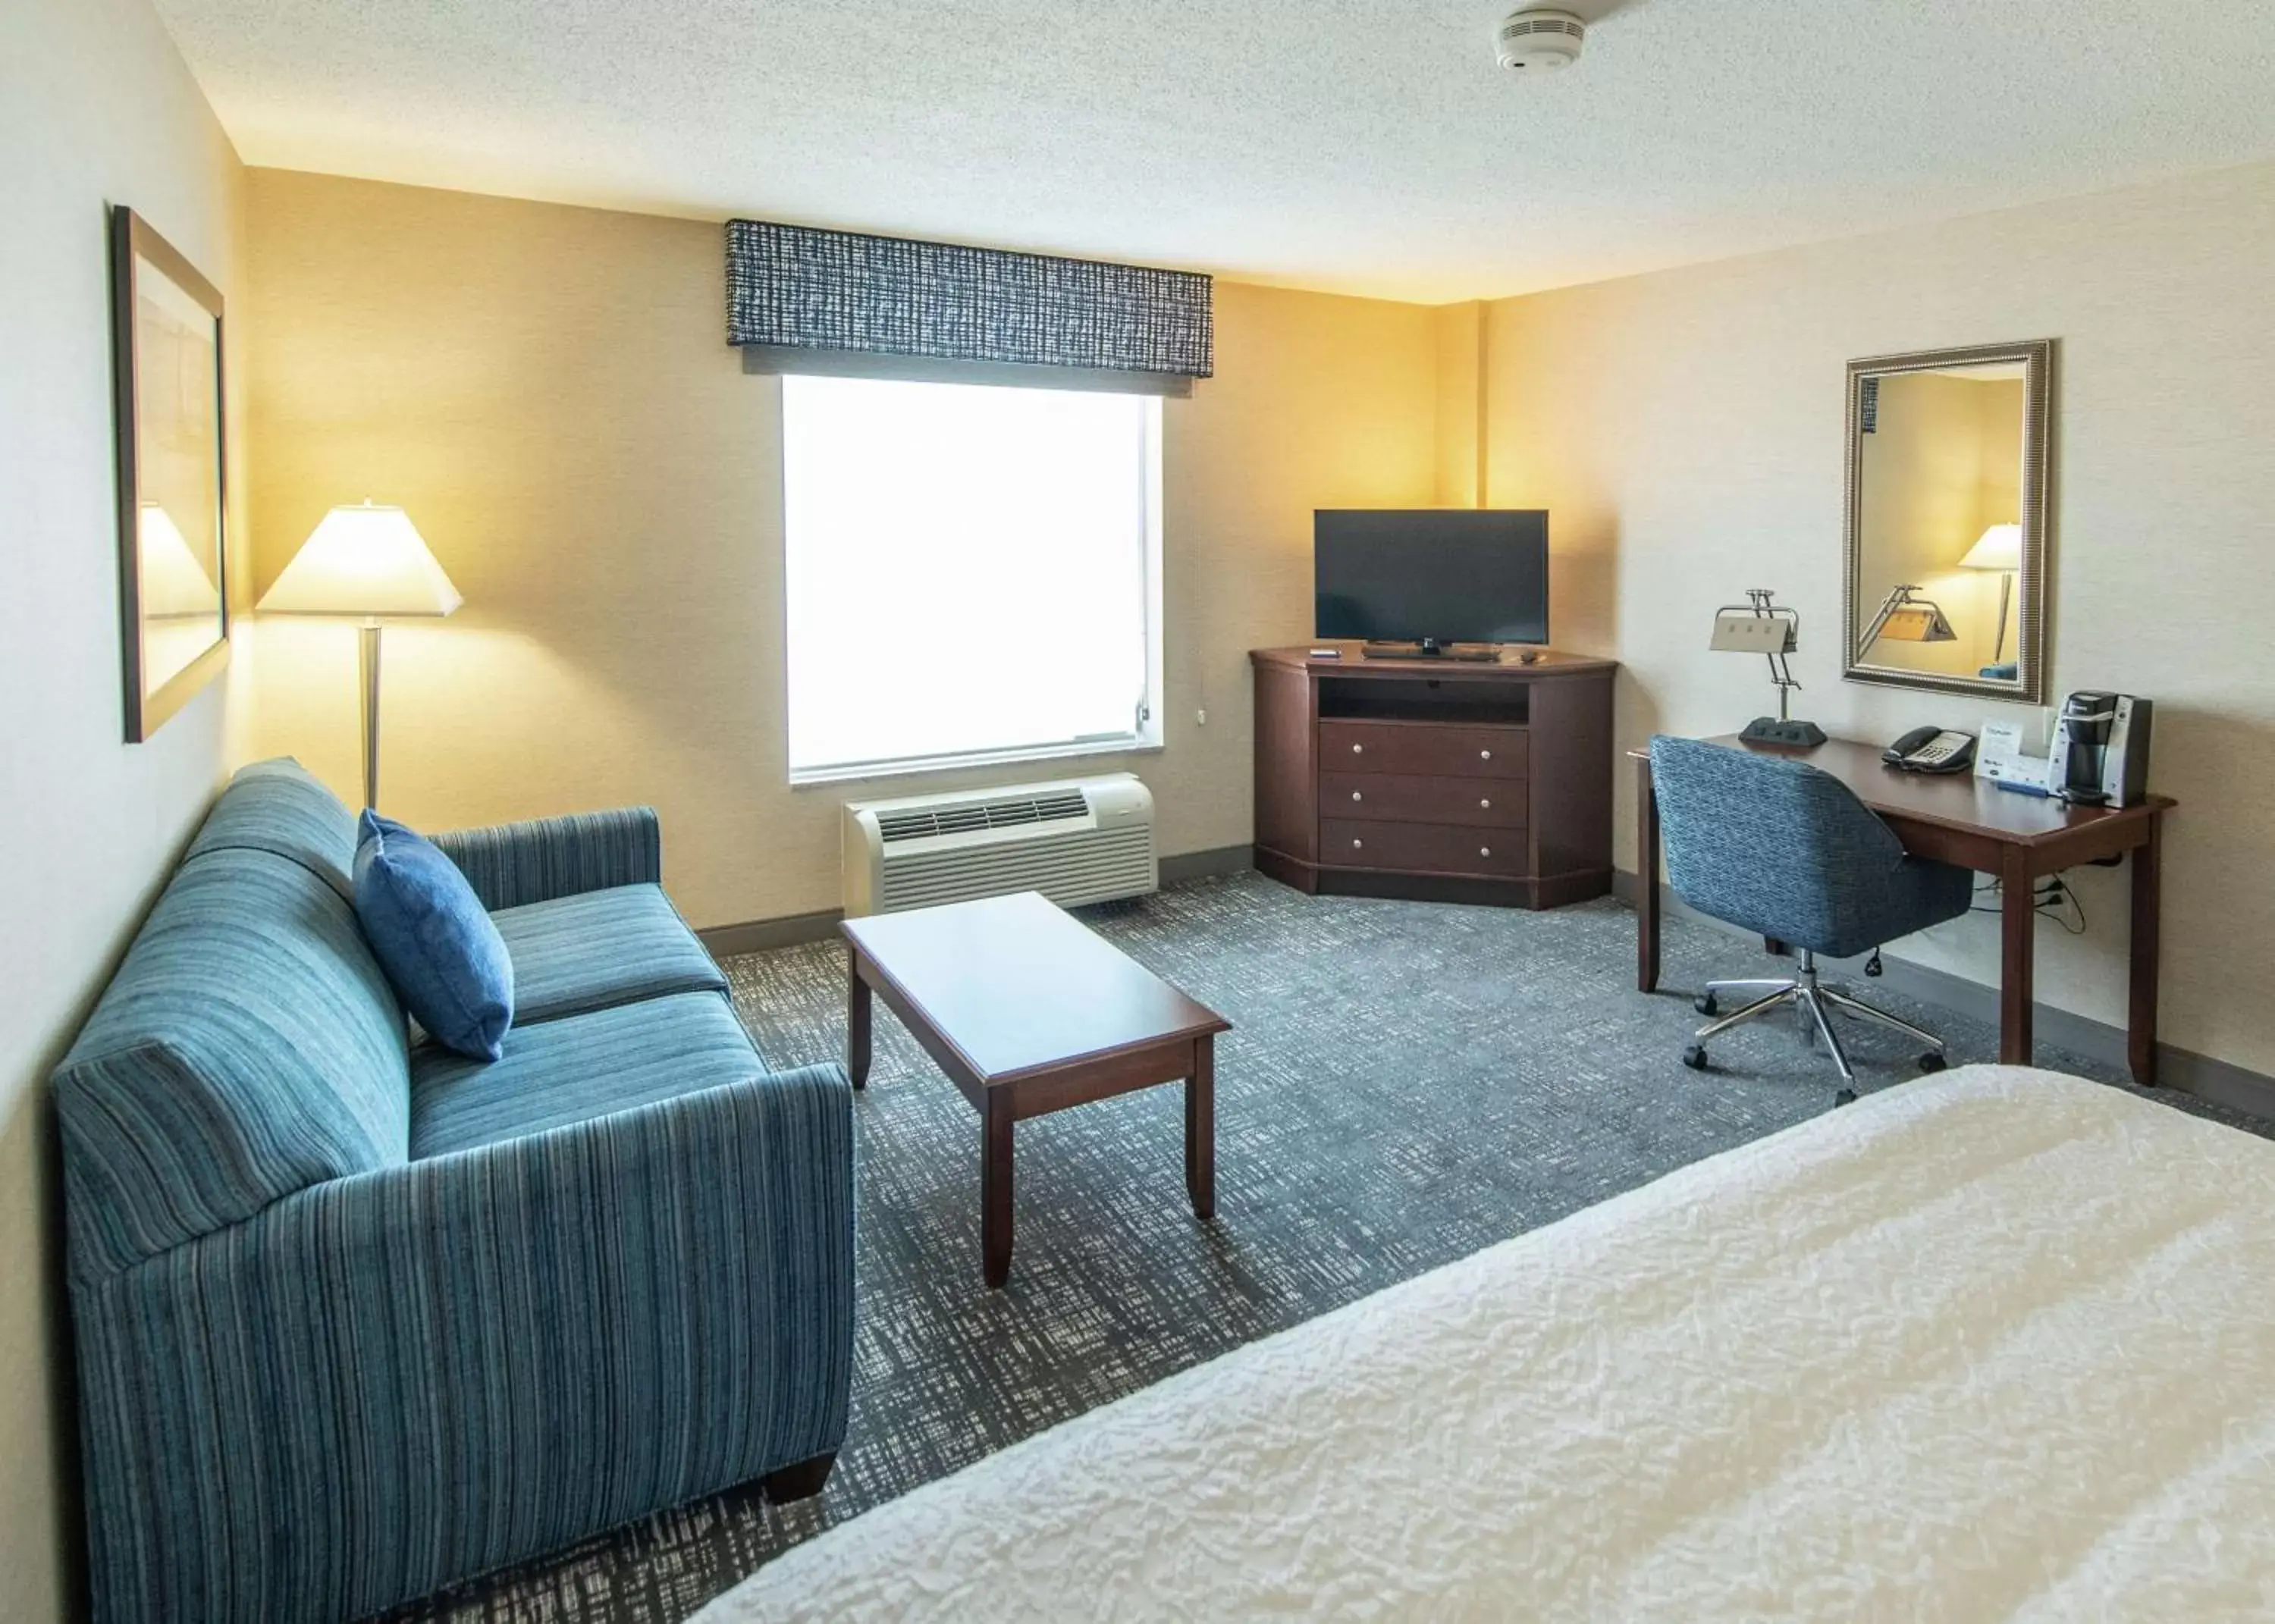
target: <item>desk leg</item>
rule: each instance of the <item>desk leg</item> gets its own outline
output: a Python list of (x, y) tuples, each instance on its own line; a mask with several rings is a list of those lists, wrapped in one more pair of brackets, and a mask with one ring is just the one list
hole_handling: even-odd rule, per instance
[(849, 948), (849, 979), (847, 1071), (854, 1089), (864, 1089), (872, 1064), (873, 1029), (873, 993), (861, 976), (858, 948)]
[(2030, 1064), (2033, 1052), (2034, 962), (2036, 915), (2035, 886), (2026, 848), (2012, 844), (2005, 849), (2000, 873), (2002, 890), (2002, 963), (2000, 993), (1999, 1061), (2009, 1064)]
[(1637, 987), (1643, 993), (1656, 992), (1659, 980), (1661, 923), (1659, 900), (1660, 830), (1649, 757), (1636, 757), (1637, 844), (1636, 866)]
[(1214, 1215), (1214, 1120), (1213, 1035), (1206, 1035), (1195, 1039), (1193, 1069), (1185, 1084), (1184, 1156), (1189, 1194), (1196, 1217), (1206, 1221)]
[(1008, 1091), (991, 1088), (986, 1091), (983, 1122), (982, 1213), (983, 1272), (986, 1288), (998, 1290), (1007, 1283), (1013, 1243), (1013, 1179), (1014, 1115)]
[(2144, 1087), (2157, 1084), (2157, 1027), (2159, 980), (2159, 950), (2161, 815), (2149, 818), (2147, 842), (2132, 852), (2130, 978), (2128, 1045), (2129, 1067), (2135, 1081)]

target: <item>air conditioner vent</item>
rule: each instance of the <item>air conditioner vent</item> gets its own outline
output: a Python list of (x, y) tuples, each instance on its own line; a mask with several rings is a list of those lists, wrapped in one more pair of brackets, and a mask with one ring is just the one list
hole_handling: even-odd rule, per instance
[(1086, 798), (1079, 790), (984, 803), (878, 814), (879, 840), (886, 843), (936, 835), (956, 834), (1087, 817), (1090, 811)]
[(1065, 905), (1144, 894), (1158, 887), (1151, 796), (1135, 776), (1127, 774), (988, 790), (906, 797), (891, 801), (846, 805), (845, 910), (856, 916), (1033, 889)]

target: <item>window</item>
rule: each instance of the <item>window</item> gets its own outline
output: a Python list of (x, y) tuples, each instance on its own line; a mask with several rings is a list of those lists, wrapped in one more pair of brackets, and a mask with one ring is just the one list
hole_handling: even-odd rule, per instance
[(1115, 393), (792, 375), (782, 380), (790, 773), (793, 783), (1158, 745), (1160, 400)]

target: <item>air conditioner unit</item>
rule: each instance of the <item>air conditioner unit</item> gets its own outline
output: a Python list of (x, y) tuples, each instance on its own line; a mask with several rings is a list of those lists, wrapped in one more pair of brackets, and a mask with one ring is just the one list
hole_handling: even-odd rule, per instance
[(1145, 894), (1159, 888), (1152, 795), (1134, 774), (1120, 774), (846, 804), (843, 845), (844, 912), (851, 918), (1032, 890), (1067, 906)]

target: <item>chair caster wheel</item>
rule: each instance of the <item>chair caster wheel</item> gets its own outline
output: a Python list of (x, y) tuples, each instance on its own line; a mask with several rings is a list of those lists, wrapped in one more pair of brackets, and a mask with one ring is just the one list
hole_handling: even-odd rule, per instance
[(1685, 1048), (1682, 1057), (1683, 1065), (1692, 1069), (1704, 1071), (1708, 1069), (1708, 1058), (1704, 1046), (1694, 1042)]
[(1694, 1008), (1699, 1015), (1711, 1018), (1716, 1016), (1719, 1013), (1715, 994), (1710, 992), (1699, 995), (1694, 999)]
[(1858, 1097), (1853, 1089), (1842, 1088), (1836, 1092), (1833, 1102), (1836, 1108), (1854, 1104)]
[(1924, 1074), (1932, 1074), (1941, 1072), (1946, 1069), (1947, 1060), (1942, 1053), (1931, 1051), (1922, 1054), (1917, 1062), (1919, 1071)]

